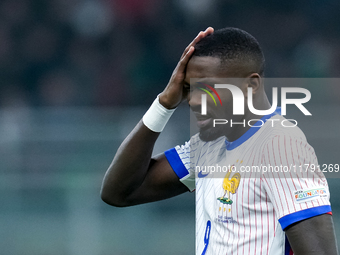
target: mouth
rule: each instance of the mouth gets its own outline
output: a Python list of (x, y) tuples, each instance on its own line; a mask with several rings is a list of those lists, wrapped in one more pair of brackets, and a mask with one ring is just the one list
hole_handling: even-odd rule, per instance
[(209, 119), (201, 120), (197, 120), (197, 124), (200, 129), (204, 128), (204, 127), (208, 126), (208, 125), (212, 120), (212, 118), (207, 118)]
[(200, 115), (196, 115), (197, 122), (197, 126), (201, 129), (207, 126), (212, 122), (212, 118), (210, 117)]

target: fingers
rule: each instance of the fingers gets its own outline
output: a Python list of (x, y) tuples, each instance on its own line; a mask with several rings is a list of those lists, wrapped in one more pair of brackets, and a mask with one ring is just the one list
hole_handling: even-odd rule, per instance
[(209, 27), (204, 31), (200, 31), (199, 33), (193, 40), (186, 48), (183, 53), (181, 57), (182, 58), (183, 58), (185, 54), (186, 55), (190, 48), (191, 47), (196, 45), (196, 43), (200, 41), (200, 40), (208, 35), (212, 34), (214, 31), (215, 30), (211, 27)]
[(212, 34), (214, 31), (215, 30), (211, 27), (209, 27), (204, 31), (199, 32), (199, 33), (189, 45), (187, 48), (189, 47), (190, 48), (191, 46), (195, 46), (195, 44), (203, 38), (210, 34)]
[(177, 71), (180, 72), (184, 72), (187, 64), (191, 56), (194, 51), (194, 47), (196, 44), (198, 42), (203, 38), (210, 34), (211, 34), (215, 31), (214, 30), (212, 27), (208, 27), (205, 31), (200, 31), (199, 33), (194, 39), (187, 47), (183, 53), (181, 57), (179, 64), (178, 62), (178, 67)]
[(194, 51), (194, 47), (192, 45), (188, 50), (186, 54), (182, 57), (178, 64), (178, 70), (176, 70), (180, 73), (183, 73), (185, 70), (187, 64), (191, 56)]

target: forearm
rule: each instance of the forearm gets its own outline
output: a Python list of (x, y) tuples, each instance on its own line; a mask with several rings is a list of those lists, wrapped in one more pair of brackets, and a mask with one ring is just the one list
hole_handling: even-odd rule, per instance
[(160, 133), (152, 131), (144, 125), (141, 120), (126, 138), (120, 146), (115, 156), (104, 177), (101, 192), (102, 199), (109, 204), (118, 205), (123, 204), (122, 200), (126, 198), (140, 186), (145, 178), (150, 164), (153, 148), (156, 141)]
[(188, 97), (188, 90), (184, 88), (185, 71), (189, 60), (193, 53), (195, 44), (201, 39), (213, 32), (213, 28), (209, 27), (205, 31), (201, 31), (198, 35), (188, 46), (184, 51), (165, 89), (153, 103), (143, 118), (120, 146), (112, 162), (105, 175), (102, 186), (101, 195), (103, 200), (111, 205), (122, 206), (130, 205), (163, 199), (185, 192), (187, 190), (180, 182), (177, 176), (173, 171), (165, 156), (161, 155), (156, 159), (151, 159), (153, 149), (155, 142), (172, 114), (180, 103)]

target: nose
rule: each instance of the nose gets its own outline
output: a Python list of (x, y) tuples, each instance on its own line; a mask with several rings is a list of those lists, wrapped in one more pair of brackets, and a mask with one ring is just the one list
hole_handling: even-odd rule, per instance
[(201, 106), (202, 102), (202, 91), (195, 89), (189, 93), (187, 97), (188, 103), (190, 107), (193, 111), (200, 111)]

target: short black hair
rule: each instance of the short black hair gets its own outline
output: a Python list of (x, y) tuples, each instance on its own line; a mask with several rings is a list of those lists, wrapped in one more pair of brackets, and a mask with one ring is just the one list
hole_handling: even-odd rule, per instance
[(263, 76), (264, 71), (265, 61), (263, 53), (259, 44), (257, 40), (251, 35), (247, 32), (240, 29), (231, 27), (221, 29), (217, 30), (212, 34), (207, 36), (198, 42), (195, 46), (195, 50), (192, 56), (207, 56), (216, 57), (220, 58), (222, 64), (229, 64), (227, 63), (236, 64), (240, 64), (249, 66), (251, 68), (250, 72), (256, 72)]

